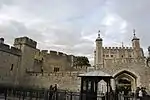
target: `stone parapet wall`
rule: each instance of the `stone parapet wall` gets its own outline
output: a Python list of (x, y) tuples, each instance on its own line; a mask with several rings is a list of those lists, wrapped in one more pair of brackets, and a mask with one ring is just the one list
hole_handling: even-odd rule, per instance
[(18, 45), (23, 44), (27, 45), (33, 48), (36, 48), (37, 42), (27, 37), (18, 37), (20, 38), (15, 38), (14, 45)]
[(14, 55), (21, 56), (21, 50), (14, 47), (10, 46), (6, 44), (0, 44), (0, 51), (6, 52)]
[(39, 55), (46, 55), (53, 56), (62, 57), (60, 56), (65, 57), (70, 56), (72, 55), (67, 55), (67, 54), (59, 51), (49, 50), (41, 50), (40, 52), (39, 50)]
[(104, 50), (133, 50), (133, 47), (103, 47)]

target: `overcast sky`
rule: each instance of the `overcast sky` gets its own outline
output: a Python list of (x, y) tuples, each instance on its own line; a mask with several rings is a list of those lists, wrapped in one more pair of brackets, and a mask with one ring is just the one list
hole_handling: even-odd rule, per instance
[(0, 0), (0, 37), (5, 37), (5, 42), (12, 45), (14, 40), (14, 38), (22, 36), (27, 36), (38, 42), (38, 48), (43, 49), (62, 51), (69, 54), (80, 55), (87, 56), (92, 62), (93, 58), (93, 53), (95, 46), (94, 42), (97, 36), (98, 30), (101, 30), (101, 35), (103, 39), (104, 46), (121, 46), (123, 41), (124, 46), (131, 46), (131, 40), (133, 36), (132, 30), (136, 28), (136, 34), (141, 40), (141, 47), (143, 47), (145, 52), (147, 52), (147, 48), (150, 44), (149, 40), (150, 38), (150, 0)]

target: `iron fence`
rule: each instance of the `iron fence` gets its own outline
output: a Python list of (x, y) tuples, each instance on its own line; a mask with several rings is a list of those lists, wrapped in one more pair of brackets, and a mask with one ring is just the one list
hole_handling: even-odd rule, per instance
[[(24, 88), (17, 87), (13, 88), (15, 87), (10, 88), (6, 87), (1, 87), (0, 90), (0, 97), (4, 99), (5, 100), (80, 100), (80, 92), (73, 92), (62, 90), (57, 89), (57, 90), (42, 89), (38, 89)], [(98, 95), (97, 100), (106, 100), (105, 95), (101, 96), (99, 96)], [(95, 98), (94, 96), (90, 95), (87, 96), (91, 98)]]
[[(80, 92), (73, 92), (62, 90), (56, 89), (58, 90), (43, 89), (33, 88), (35, 89), (31, 88), (14, 87), (0, 87), (0, 100), (2, 99), (3, 100), (80, 100), (81, 95)], [(116, 94), (116, 96), (114, 99), (113, 94), (110, 100), (140, 100), (138, 97), (137, 99), (134, 95), (130, 96), (132, 95), (125, 96), (127, 95)], [(99, 95), (99, 93), (96, 99), (95, 98), (95, 97), (91, 95), (88, 95), (89, 98), (94, 98), (91, 100), (95, 99), (93, 100), (107, 100), (105, 93), (104, 95)], [(150, 100), (150, 97), (148, 96), (145, 97), (144, 96), (142, 100)], [(87, 100), (86, 94), (82, 94), (82, 97), (86, 99), (84, 100)]]
[(148, 95), (145, 96), (140, 99), (141, 98), (134, 96), (136, 95), (129, 95), (117, 94), (117, 98), (115, 99), (120, 100), (150, 100), (150, 96)]

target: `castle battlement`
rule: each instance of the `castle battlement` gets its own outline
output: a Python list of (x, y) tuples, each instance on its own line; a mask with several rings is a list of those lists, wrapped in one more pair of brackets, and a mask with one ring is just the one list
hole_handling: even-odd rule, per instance
[(58, 57), (65, 56), (63, 57), (70, 56), (65, 53), (57, 51), (51, 50), (50, 51), (46, 50), (41, 50), (41, 54), (52, 56), (60, 56)]
[(51, 50), (50, 53), (50, 55), (55, 55), (53, 56), (58, 55), (57, 52), (58, 51), (55, 51)]
[(130, 47), (105, 47), (102, 49), (107, 50), (115, 50), (113, 51), (118, 50), (132, 50), (134, 48)]
[(41, 50), (42, 55), (43, 54), (47, 54), (48, 52), (48, 50)]
[(21, 50), (14, 47), (10, 46), (6, 44), (0, 43), (0, 51), (6, 52), (14, 55), (20, 56), (21, 54)]
[(18, 45), (23, 44), (27, 45), (33, 48), (36, 48), (37, 42), (27, 37), (19, 37), (21, 38), (16, 38), (14, 42), (14, 45)]

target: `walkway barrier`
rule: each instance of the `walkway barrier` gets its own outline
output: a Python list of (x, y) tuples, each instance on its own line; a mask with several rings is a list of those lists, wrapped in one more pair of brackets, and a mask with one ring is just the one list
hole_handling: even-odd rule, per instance
[[(133, 95), (134, 96), (128, 95), (126, 95), (118, 94), (118, 100), (140, 100), (140, 98), (138, 98)], [(142, 97), (142, 100), (150, 100), (150, 96), (149, 95), (145, 95), (147, 96)]]
[[(80, 100), (81, 95), (80, 92), (72, 92), (64, 90), (56, 89), (58, 90), (53, 89), (55, 90), (46, 89), (40, 88), (42, 89), (36, 88), (36, 89), (31, 88), (15, 87), (0, 87), (0, 99), (5, 100)], [(137, 98), (133, 95), (128, 95), (116, 94), (117, 98), (114, 99), (114, 98), (110, 96), (112, 98), (109, 100), (139, 100), (139, 98)], [(95, 99), (95, 97), (89, 94), (88, 96), (89, 98), (93, 98), (94, 100), (107, 100), (105, 93), (104, 95), (98, 94), (97, 98)], [(148, 96), (143, 97), (143, 99), (141, 100), (150, 100), (150, 96), (146, 95)], [(87, 95), (82, 94), (82, 97), (86, 98), (84, 99), (82, 100), (88, 100), (86, 96)], [(111, 93), (110, 95), (112, 95)]]
[[(60, 89), (55, 90), (43, 89), (34, 89), (30, 88), (14, 87), (0, 87), (0, 98), (2, 98), (4, 100), (80, 100), (80, 92), (72, 92), (64, 90), (58, 90)], [(101, 96), (99, 96), (98, 95), (97, 100), (106, 100), (106, 99), (105, 95)], [(90, 95), (88, 96), (94, 98), (95, 98), (94, 96)]]

